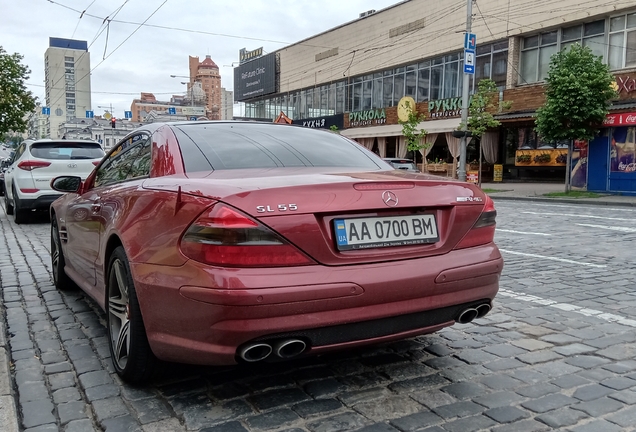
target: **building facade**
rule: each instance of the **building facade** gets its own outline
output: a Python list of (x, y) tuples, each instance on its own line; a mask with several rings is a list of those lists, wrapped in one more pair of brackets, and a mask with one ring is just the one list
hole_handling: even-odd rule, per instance
[(57, 38), (50, 37), (49, 46), (45, 53), (45, 79), (46, 105), (50, 109), (48, 129), (46, 135), (54, 139), (59, 138), (58, 133), (59, 125), (64, 122), (83, 115), (91, 109), (90, 53), (88, 51), (87, 42), (78, 40)]
[[(420, 154), (410, 155), (421, 162), (440, 160), (447, 163), (449, 174), (454, 174), (459, 151), (459, 140), (450, 133), (459, 127), (462, 102), (466, 1), (430, 2), (423, 0), (407, 0), (382, 10), (363, 14), (360, 18), (243, 64), (235, 68), (235, 100), (245, 102), (246, 117), (275, 119), (282, 111), (296, 123), (317, 127), (342, 124), (342, 134), (356, 140), (385, 157), (406, 157), (406, 145), (398, 120), (400, 102), (410, 99), (427, 119), (419, 125), (429, 132), (426, 141), (431, 147)], [(575, 43), (588, 46), (609, 65), (620, 89), (620, 99), (613, 104), (612, 113), (627, 116), (636, 110), (636, 6), (616, 0), (581, 2), (565, 0), (557, 4), (527, 0), (506, 3), (499, 0), (481, 0), (473, 10), (472, 32), (476, 34), (475, 71), (469, 82), (471, 93), (482, 78), (494, 79), (500, 91), (500, 100), (511, 102), (511, 109), (497, 114), (503, 126), (485, 134), (480, 143), (487, 166), (504, 165), (504, 178), (564, 179), (563, 143), (544, 143), (534, 132), (534, 113), (544, 100), (544, 80), (547, 75), (551, 55)], [(468, 147), (468, 161), (478, 157), (477, 142)], [(625, 135), (625, 153), (634, 146), (629, 141), (634, 134), (628, 131)], [(610, 142), (613, 131), (609, 127), (606, 136)], [(629, 155), (622, 166), (629, 166)], [(608, 154), (620, 152), (607, 148)]]
[(206, 108), (203, 102), (204, 96), (200, 95), (201, 91), (201, 87), (195, 84), (193, 87), (189, 89), (188, 95), (184, 96), (178, 95), (173, 95), (169, 101), (158, 101), (153, 93), (142, 92), (139, 99), (134, 99), (131, 104), (132, 122), (140, 122), (149, 121), (148, 117), (152, 112), (156, 115), (166, 115), (169, 119), (171, 115), (180, 120), (184, 119), (195, 120), (204, 117), (206, 112)]
[(218, 120), (222, 118), (222, 97), (221, 78), (218, 67), (211, 58), (211, 55), (206, 55), (205, 59), (200, 62), (198, 57), (189, 56), (189, 65), (190, 81), (188, 85), (188, 90), (197, 83), (201, 83), (202, 88), (206, 96), (206, 117), (210, 120)]
[(233, 92), (229, 91), (224, 88), (221, 88), (221, 120), (230, 120), (234, 118), (233, 109)]
[(93, 118), (74, 118), (59, 124), (58, 133), (61, 139), (81, 139), (92, 140), (100, 143), (105, 151), (109, 150), (129, 133), (144, 124), (131, 121), (118, 119), (113, 128), (110, 120), (97, 116)]

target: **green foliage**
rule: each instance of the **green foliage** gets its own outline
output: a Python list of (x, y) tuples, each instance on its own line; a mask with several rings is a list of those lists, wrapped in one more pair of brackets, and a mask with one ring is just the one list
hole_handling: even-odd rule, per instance
[(338, 127), (336, 125), (332, 125), (328, 128), (333, 132), (339, 133), (338, 131)]
[(567, 50), (562, 50), (552, 56), (546, 84), (546, 103), (537, 110), (536, 130), (543, 140), (549, 142), (568, 140), (585, 140), (593, 138), (607, 115), (611, 100), (618, 96), (614, 87), (614, 78), (611, 74), (608, 66), (602, 62), (602, 57), (594, 55), (590, 47), (584, 47), (579, 44), (574, 44)]
[(407, 121), (398, 120), (398, 122), (402, 127), (402, 135), (406, 137), (407, 149), (409, 151), (415, 151), (432, 146), (432, 143), (421, 143), (422, 139), (429, 133), (424, 129), (418, 129), (418, 124), (426, 119), (424, 114), (418, 114), (415, 110), (416, 107), (410, 107), (410, 103), (406, 102), (409, 113)]
[[(497, 101), (498, 90), (495, 82), (490, 79), (482, 79), (478, 84), (478, 91), (473, 95), (469, 106), (468, 115), (468, 124), (467, 129), (472, 132), (473, 136), (480, 137), (489, 129), (495, 128), (499, 126), (500, 122), (494, 118), (492, 112), (498, 108), (493, 101)], [(464, 125), (462, 123), (459, 130), (463, 130)], [(509, 107), (509, 104), (504, 104), (503, 107)]]
[(16, 53), (9, 55), (0, 45), (0, 133), (5, 133), (10, 131), (21, 132), (26, 131), (27, 125), (26, 115), (33, 111), (35, 107), (35, 100), (30, 91), (26, 90), (25, 81), (28, 79), (30, 71), (27, 66), (21, 64), (22, 56)]

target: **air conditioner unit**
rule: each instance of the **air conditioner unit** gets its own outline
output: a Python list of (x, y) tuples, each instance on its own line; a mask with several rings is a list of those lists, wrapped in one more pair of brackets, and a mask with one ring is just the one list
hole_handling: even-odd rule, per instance
[(359, 16), (360, 18), (368, 16), (376, 12), (376, 10), (370, 10), (365, 12), (359, 14)]

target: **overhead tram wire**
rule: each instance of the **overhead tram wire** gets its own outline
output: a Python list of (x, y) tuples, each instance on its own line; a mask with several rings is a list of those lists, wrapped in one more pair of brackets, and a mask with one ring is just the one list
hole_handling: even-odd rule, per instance
[[(80, 61), (89, 51), (90, 47), (95, 43), (101, 34), (105, 31), (106, 27), (103, 27), (111, 15), (114, 17), (120, 12), (129, 0), (125, 0), (123, 4), (122, 4), (117, 8), (103, 20), (95, 35), (90, 43), (87, 47), (87, 50), (82, 52), (79, 57), (75, 61), (76, 63)], [(60, 83), (60, 81), (66, 77), (63, 74), (57, 81), (52, 84), (52, 88), (56, 86)], [(51, 106), (58, 102), (61, 97), (61, 95), (55, 102), (50, 104)], [(86, 75), (79, 80), (75, 81), (77, 83), (84, 79)]]
[[(100, 62), (89, 70), (87, 73), (75, 82), (79, 82), (88, 76), (98, 67), (102, 64), (115, 52), (127, 41), (142, 27), (140, 25), (127, 37), (109, 54)], [(147, 22), (155, 14), (166, 4), (168, 0), (164, 0), (162, 4), (157, 7), (148, 17), (144, 22)], [(51, 105), (53, 105), (59, 101), (62, 96), (59, 96), (57, 100)]]
[[(174, 27), (142, 23), (119, 20), (112, 19), (112, 22), (116, 23), (134, 25), (142, 25), (145, 27), (184, 32), (215, 36), (240, 39), (274, 43), (285, 45), (290, 45), (294, 44), (293, 42), (273, 40), (269, 39), (259, 38), (218, 33)], [(48, 2), (79, 13), (80, 11), (68, 6), (53, 0), (47, 0)], [(332, 49), (334, 46), (326, 46), (306, 44), (301, 44), (304, 46)], [(103, 17), (90, 14), (85, 14), (85, 15), (95, 19), (103, 20)]]
[[(433, 41), (449, 33), (455, 32), (455, 30), (451, 30), (450, 32), (440, 34), (435, 31), (427, 32), (423, 34), (418, 34), (416, 39), (410, 40), (403, 40), (399, 43), (381, 46), (378, 48), (387, 49), (395, 49), (410, 44), (426, 40)], [(378, 46), (366, 47), (362, 54), (356, 54), (356, 61), (359, 63), (375, 56), (377, 56), (377, 52), (371, 52), (370, 50), (374, 49)], [(298, 74), (292, 75), (289, 78), (298, 78), (294, 80), (284, 80), (290, 84), (299, 82), (304, 78), (303, 75), (313, 70), (309, 69)], [(332, 60), (341, 62), (341, 64), (332, 65), (332, 69), (343, 67), (352, 61), (348, 58), (339, 57), (341, 58)], [(455, 13), (457, 9), (448, 11), (447, 9), (438, 19), (442, 19)], [(402, 39), (416, 35), (415, 31), (407, 34)], [(383, 39), (387, 36), (384, 34), (375, 38), (385, 40)], [(463, 2), (457, 7), (458, 8), (463, 7)], [(362, 48), (355, 50), (358, 52), (362, 50)], [(416, 31), (420, 31), (424, 29), (419, 29)], [(336, 76), (340, 76), (339, 72)]]

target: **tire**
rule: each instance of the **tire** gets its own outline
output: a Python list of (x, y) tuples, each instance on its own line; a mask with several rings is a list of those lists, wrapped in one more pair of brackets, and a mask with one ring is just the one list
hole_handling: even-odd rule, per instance
[(52, 263), (53, 281), (56, 288), (63, 291), (76, 289), (77, 285), (71, 280), (65, 272), (65, 259), (61, 245), (59, 231), (55, 217), (53, 217), (51, 223), (51, 257)]
[(18, 197), (16, 193), (15, 189), (13, 189), (13, 211), (14, 221), (16, 224), (20, 224), (24, 223), (27, 219), (29, 214), (27, 209), (21, 209)]
[(107, 293), (106, 304), (107, 326), (109, 345), (114, 369), (123, 380), (129, 383), (141, 383), (147, 381), (154, 376), (158, 362), (149, 345), (128, 261), (123, 247), (119, 246), (114, 251), (109, 261), (106, 289)]
[(13, 215), (13, 210), (14, 210), (13, 206), (10, 202), (6, 190), (5, 191), (5, 207), (7, 215)]

